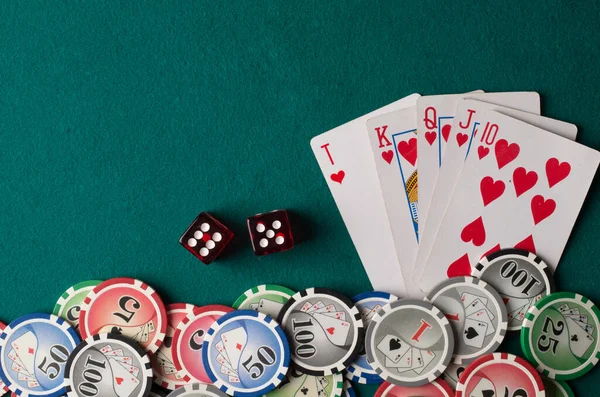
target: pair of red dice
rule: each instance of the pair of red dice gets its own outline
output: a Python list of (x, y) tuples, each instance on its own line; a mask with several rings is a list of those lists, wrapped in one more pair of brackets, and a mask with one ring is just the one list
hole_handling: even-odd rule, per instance
[[(221, 252), (234, 236), (233, 232), (208, 213), (202, 211), (180, 238), (180, 243), (189, 251), (205, 264), (209, 264), (218, 257)], [(294, 243), (288, 215), (286, 210), (277, 210), (271, 212), (260, 214), (247, 218), (247, 225), (254, 253), (259, 256), (288, 250), (294, 247)]]

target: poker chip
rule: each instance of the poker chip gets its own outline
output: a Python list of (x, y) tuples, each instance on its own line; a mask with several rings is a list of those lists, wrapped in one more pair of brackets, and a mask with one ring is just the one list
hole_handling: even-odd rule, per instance
[(221, 305), (208, 305), (206, 306), (197, 307), (181, 321), (180, 321), (175, 330), (173, 339), (171, 352), (174, 364), (178, 374), (185, 383), (212, 383), (202, 362), (202, 347), (205, 336), (210, 328), (216, 320), (225, 314), (234, 311), (229, 307)]
[(35, 313), (20, 317), (9, 324), (3, 331), (0, 337), (0, 362), (2, 369), (0, 373), (3, 382), (10, 390), (18, 395), (34, 397), (40, 396), (53, 397), (62, 396), (65, 391), (64, 381), (65, 375), (65, 367), (69, 356), (80, 342), (77, 332), (63, 319), (53, 315), (44, 313)]
[(282, 328), (270, 316), (251, 310), (239, 310), (228, 313), (217, 319), (204, 337), (202, 348), (203, 365), (212, 383), (221, 390), (232, 396), (239, 397), (259, 397), (276, 388), (284, 379), (288, 371), (290, 360), (290, 347), (286, 336)]
[(492, 353), (479, 358), (467, 366), (460, 378), (456, 388), (455, 397), (466, 397), (475, 395), (488, 396), (529, 396), (542, 397), (546, 396), (543, 382), (540, 375), (528, 362), (521, 358), (507, 353)]
[(425, 299), (429, 301), (436, 307), (441, 310), (449, 321), (454, 333), (454, 345), (453, 362), (457, 364), (466, 364), (483, 355), (496, 351), (502, 342), (507, 331), (507, 311), (501, 296), (490, 285), (483, 281), (472, 277), (454, 277), (443, 281), (434, 287), (427, 295)]
[(300, 373), (291, 368), (287, 376), (287, 382), (278, 388), (268, 393), (266, 397), (317, 397), (342, 397), (344, 386), (344, 379), (341, 373), (332, 374), (325, 376), (314, 376)]
[[(352, 298), (352, 299), (360, 313), (364, 324), (366, 330), (372, 319), (378, 310), (388, 303), (394, 301), (398, 300), (398, 297), (384, 292), (374, 291), (360, 294)], [(347, 369), (345, 373), (346, 378), (354, 382), (361, 384), (377, 384), (384, 381), (371, 366), (368, 362), (364, 344), (361, 349), (356, 359)]]
[(140, 344), (144, 350), (152, 353), (156, 352), (162, 343), (167, 329), (167, 316), (165, 307), (159, 295), (147, 284), (139, 280), (131, 278), (113, 278), (98, 285), (87, 295), (81, 308), (79, 321), (82, 338), (101, 333), (113, 333), (123, 335)]
[(90, 280), (75, 284), (75, 285), (67, 289), (58, 300), (53, 310), (53, 314), (64, 319), (69, 322), (69, 324), (77, 330), (79, 329), (79, 317), (82, 304), (84, 300), (93, 289), (93, 288), (103, 282), (99, 280)]
[(567, 383), (563, 381), (559, 381), (552, 379), (543, 377), (542, 379), (545, 387), (546, 397), (575, 397), (574, 393)]
[(283, 327), (290, 343), (292, 364), (298, 370), (309, 375), (322, 376), (340, 372), (347, 368), (354, 360), (358, 354), (364, 339), (364, 325), (360, 314), (350, 299), (335, 291), (324, 288), (311, 288), (294, 294), (284, 306), (279, 314), (278, 321)]
[(578, 294), (567, 292), (561, 292), (547, 295), (530, 308), (526, 314), (520, 336), (521, 346), (526, 357), (544, 376), (559, 380), (568, 380), (582, 376), (592, 369), (598, 362), (600, 355), (600, 344), (598, 330), (600, 326), (600, 310), (588, 299)]
[(449, 385), (452, 390), (456, 390), (456, 386), (458, 382), (460, 377), (464, 371), (467, 365), (462, 364), (450, 363), (444, 372), (440, 377)]
[(440, 379), (437, 379), (421, 386), (411, 387), (395, 385), (388, 382), (383, 383), (376, 392), (375, 397), (411, 397), (415, 396), (426, 397), (454, 397), (454, 392), (452, 389), (447, 383)]
[(168, 393), (168, 397), (228, 397), (226, 394), (213, 385), (204, 384), (198, 383), (193, 383), (179, 388), (169, 394)]
[(172, 351), (173, 341), (174, 335), (177, 327), (188, 315), (192, 315), (196, 306), (184, 303), (167, 304), (166, 309), (168, 321), (168, 325), (164, 342), (157, 351), (151, 356), (151, 360), (155, 383), (166, 389), (173, 390), (188, 383), (177, 369), (174, 363)]
[(278, 316), (280, 311), (283, 306), (295, 292), (283, 286), (266, 284), (255, 287), (248, 290), (237, 299), (232, 306), (234, 309), (245, 310), (255, 310), (270, 316), (275, 320)]
[(347, 380), (344, 381), (342, 397), (358, 397), (353, 389), (352, 384)]
[(77, 346), (70, 356), (66, 365), (64, 381), (67, 397), (88, 397), (92, 396), (113, 397), (146, 397), (150, 392), (152, 385), (152, 369), (148, 354), (137, 344), (131, 341), (131, 339), (118, 334), (102, 333), (87, 338)]
[(368, 328), (366, 336), (366, 347), (368, 362), (383, 379), (395, 385), (413, 387), (420, 386), (432, 381), (441, 375), (451, 361), (454, 348), (454, 337), (450, 323), (443, 313), (429, 302), (412, 299), (400, 299), (386, 305), (375, 314)]
[(479, 263), (472, 269), (472, 275), (488, 283), (498, 292), (505, 302), (507, 314), (508, 326), (508, 331), (516, 331), (520, 330), (525, 314), (529, 308), (543, 297), (554, 291), (554, 279), (550, 269), (541, 258), (530, 252), (518, 249), (504, 249), (495, 252), (481, 259)]

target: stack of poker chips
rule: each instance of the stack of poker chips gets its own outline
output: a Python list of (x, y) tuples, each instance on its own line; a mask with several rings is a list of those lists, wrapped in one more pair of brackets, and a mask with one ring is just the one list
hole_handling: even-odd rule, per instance
[[(18, 395), (68, 397), (110, 396), (127, 397), (163, 396), (324, 397), (356, 396), (351, 384), (381, 384), (375, 396), (423, 395), (432, 396), (511, 395), (520, 390), (521, 395), (574, 395), (565, 381), (585, 375), (596, 363), (600, 348), (598, 333), (600, 313), (592, 301), (573, 293), (555, 292), (551, 272), (539, 257), (523, 250), (501, 250), (482, 259), (470, 276), (450, 278), (434, 287), (423, 300), (402, 299), (386, 292), (370, 291), (350, 298), (328, 288), (311, 288), (297, 292), (278, 285), (262, 285), (246, 291), (230, 307), (218, 304), (199, 306), (187, 303), (165, 304), (153, 288), (138, 279), (123, 278), (82, 282), (68, 289), (59, 299), (52, 314), (36, 313), (23, 316), (2, 327), (0, 342), (2, 389)], [(497, 351), (507, 333), (519, 331), (525, 359)]]

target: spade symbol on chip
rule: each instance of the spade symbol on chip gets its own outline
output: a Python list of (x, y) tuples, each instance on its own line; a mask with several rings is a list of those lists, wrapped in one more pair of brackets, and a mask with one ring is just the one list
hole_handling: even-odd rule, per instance
[(401, 340), (397, 338), (395, 339), (390, 339), (389, 346), (390, 350), (396, 350), (401, 348), (402, 346)]
[(470, 340), (478, 336), (479, 336), (479, 334), (473, 327), (469, 327), (465, 332), (466, 338)]
[(578, 335), (574, 335), (571, 337), (571, 341), (576, 342), (578, 341)]
[(114, 327), (111, 329), (111, 333), (120, 334), (122, 333), (122, 329), (119, 327)]

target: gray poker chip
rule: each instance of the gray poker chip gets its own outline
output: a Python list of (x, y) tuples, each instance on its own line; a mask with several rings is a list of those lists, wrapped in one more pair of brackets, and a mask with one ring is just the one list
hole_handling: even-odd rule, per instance
[(412, 299), (403, 299), (387, 304), (377, 312), (368, 328), (365, 340), (368, 362), (384, 380), (397, 385), (410, 387), (423, 385), (432, 381), (443, 373), (451, 361), (454, 348), (454, 337), (451, 325), (443, 313), (429, 302)]
[(310, 288), (293, 295), (280, 311), (277, 321), (284, 329), (290, 344), (291, 360), (291, 366), (305, 374), (316, 376), (325, 376), (341, 372), (349, 366), (357, 356), (364, 341), (364, 323), (358, 310), (351, 300), (340, 293), (326, 288)]
[(460, 377), (465, 370), (467, 365), (450, 363), (441, 377), (448, 385), (451, 389), (455, 391)]
[(171, 392), (167, 397), (228, 397), (228, 395), (220, 390), (216, 386), (212, 385), (197, 383), (185, 385)]
[(545, 296), (554, 292), (554, 282), (551, 270), (540, 257), (527, 251), (518, 249), (503, 249), (495, 252), (481, 259), (479, 263), (472, 269), (472, 275), (488, 283), (498, 292), (505, 302), (507, 314), (508, 326), (508, 331), (515, 331), (520, 330), (528, 309)]
[(504, 339), (507, 328), (507, 312), (501, 297), (489, 284), (474, 277), (454, 277), (443, 281), (434, 287), (425, 298), (444, 313), (453, 328), (455, 342), (453, 360), (454, 364), (467, 364), (481, 356), (496, 351)]
[(90, 337), (81, 342), (70, 355), (65, 370), (65, 386), (68, 397), (86, 397), (91, 396), (114, 397), (126, 396), (131, 397), (145, 397), (149, 395), (152, 384), (152, 368), (148, 355), (138, 344), (119, 334), (101, 333)]

